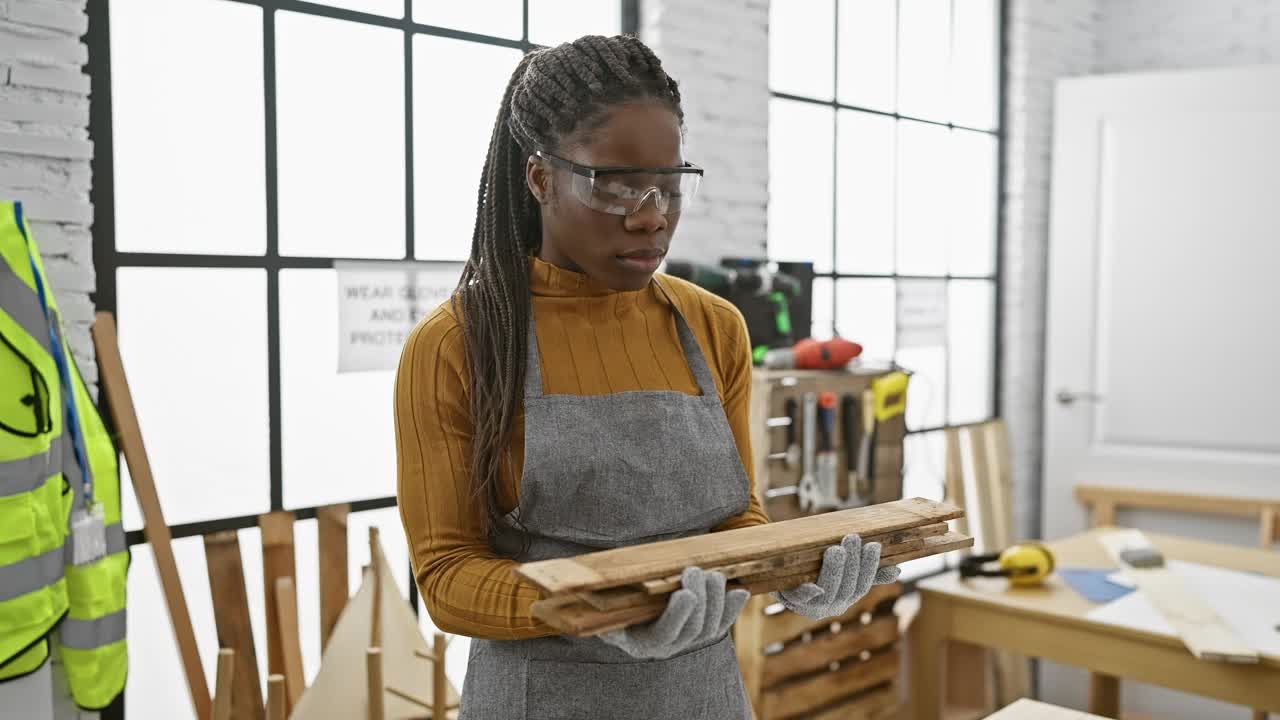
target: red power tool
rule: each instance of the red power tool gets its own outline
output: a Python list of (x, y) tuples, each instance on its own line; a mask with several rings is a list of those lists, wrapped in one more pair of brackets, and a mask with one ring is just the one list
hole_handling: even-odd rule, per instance
[(837, 337), (829, 340), (821, 341), (809, 338), (800, 341), (790, 348), (771, 350), (765, 353), (762, 365), (767, 368), (782, 369), (835, 369), (844, 367), (854, 358), (860, 355), (863, 349), (860, 344)]

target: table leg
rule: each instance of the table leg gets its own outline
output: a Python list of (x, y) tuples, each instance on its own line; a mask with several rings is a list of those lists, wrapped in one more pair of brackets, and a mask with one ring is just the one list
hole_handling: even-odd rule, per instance
[(1089, 713), (1109, 718), (1120, 718), (1120, 682), (1118, 677), (1097, 673), (1090, 673), (1089, 702)]
[(911, 678), (910, 692), (915, 720), (939, 720), (942, 714), (944, 655), (950, 624), (951, 609), (949, 603), (944, 599), (928, 593), (922, 593), (920, 609), (911, 626), (910, 650)]

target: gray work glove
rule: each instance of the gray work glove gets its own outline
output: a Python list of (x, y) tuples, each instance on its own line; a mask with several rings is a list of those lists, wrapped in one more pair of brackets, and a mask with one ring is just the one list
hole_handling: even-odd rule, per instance
[(701, 644), (705, 644), (724, 635), (740, 613), (751, 594), (742, 588), (726, 592), (726, 577), (718, 571), (705, 571), (697, 567), (687, 567), (682, 574), (682, 589), (673, 592), (662, 615), (652, 623), (607, 632), (598, 636), (605, 642), (621, 649), (633, 657), (645, 659), (666, 658)]
[(864, 547), (858, 535), (852, 534), (844, 537), (839, 545), (830, 546), (824, 552), (822, 565), (816, 582), (805, 583), (797, 587), (772, 593), (788, 609), (811, 619), (820, 619), (840, 615), (868, 593), (873, 584), (886, 584), (895, 581), (901, 572), (897, 565), (879, 568), (881, 545), (875, 542), (867, 543)]

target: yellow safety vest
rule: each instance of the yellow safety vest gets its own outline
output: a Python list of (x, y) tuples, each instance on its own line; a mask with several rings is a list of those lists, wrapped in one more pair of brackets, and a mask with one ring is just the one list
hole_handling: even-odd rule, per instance
[[(127, 669), (125, 630), (126, 579), (129, 560), (120, 514), (118, 455), (70, 353), (35, 241), (23, 219), (21, 203), (0, 202), (0, 682), (38, 671), (50, 654), (50, 639), (60, 651), (74, 700), (85, 709), (104, 709), (123, 690)], [(91, 479), (94, 501), (103, 505), (106, 527), (107, 555), (87, 564), (72, 564), (71, 513), (85, 506), (84, 480)], [(87, 469), (82, 471), (71, 429), (52, 333), (62, 353), (79, 423)]]

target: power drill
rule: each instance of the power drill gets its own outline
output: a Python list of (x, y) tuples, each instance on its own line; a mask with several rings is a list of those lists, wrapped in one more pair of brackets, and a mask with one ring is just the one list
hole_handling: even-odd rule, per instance
[(768, 350), (763, 356), (763, 365), (768, 368), (779, 369), (837, 369), (845, 366), (854, 358), (860, 355), (863, 349), (860, 344), (837, 337), (829, 340), (821, 341), (809, 338), (800, 341), (790, 348)]

